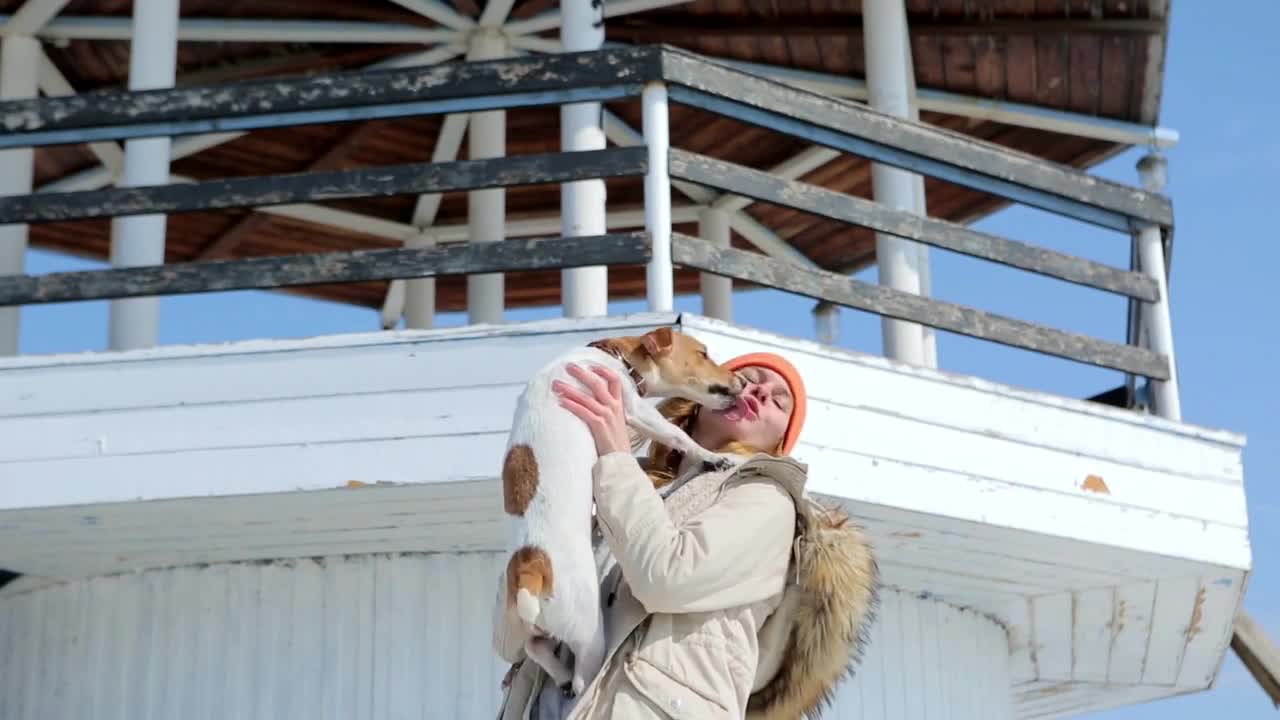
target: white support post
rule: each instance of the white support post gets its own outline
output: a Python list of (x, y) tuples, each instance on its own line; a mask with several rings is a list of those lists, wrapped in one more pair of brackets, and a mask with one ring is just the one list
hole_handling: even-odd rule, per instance
[[(414, 329), (428, 329), (433, 328), (436, 310), (436, 278), (416, 278), (404, 282), (404, 315), (406, 327)], [(420, 249), (433, 247), (437, 244), (434, 236), (428, 228), (423, 228), (421, 233), (410, 238), (404, 243), (406, 248)]]
[[(919, 104), (910, 36), (906, 23), (903, 22), (903, 55), (908, 97), (908, 119), (919, 122)], [(931, 280), (930, 247), (923, 243), (914, 243), (917, 253), (917, 265), (919, 273), (920, 293), (925, 296), (932, 295)], [(937, 338), (935, 328), (920, 325), (923, 337), (924, 349), (924, 365), (931, 368), (937, 368)], [(913, 213), (923, 216), (927, 216), (927, 197), (923, 175), (912, 174), (913, 194)]]
[(818, 341), (829, 346), (836, 346), (839, 341), (839, 331), (840, 307), (827, 301), (818, 301), (811, 311), (814, 317), (815, 335)]
[[(703, 315), (728, 322), (732, 321), (732, 279), (704, 272), (700, 275), (701, 285)], [(723, 210), (708, 208), (701, 212), (699, 219), (699, 232), (702, 239), (718, 247), (727, 248), (731, 246), (731, 233), (729, 213)]]
[(668, 168), (669, 146), (669, 121), (667, 88), (662, 82), (646, 83), (642, 93), (642, 131), (647, 148), (648, 168), (644, 181), (645, 227), (651, 238), (652, 252), (646, 276), (648, 307), (651, 312), (670, 312), (674, 305), (674, 281), (671, 254), (671, 182)]
[[(388, 293), (398, 285), (407, 285), (398, 291), (404, 293), (403, 305), (406, 328), (427, 329), (433, 327), (436, 308), (436, 278), (417, 278), (398, 283), (394, 281), (390, 284)], [(424, 248), (435, 246), (438, 241), (436, 234), (428, 228), (434, 224), (442, 199), (441, 193), (421, 194), (416, 201), (412, 222), (419, 232), (405, 240), (405, 247)], [(470, 119), (466, 114), (450, 114), (443, 120), (432, 156), (432, 163), (441, 163), (456, 160)], [(387, 328), (387, 321), (384, 317), (383, 324)], [(391, 325), (399, 320), (398, 315)]]
[[(907, 117), (910, 111), (909, 88), (905, 64), (906, 14), (903, 0), (867, 0), (863, 5), (863, 30), (869, 103), (875, 109), (897, 117)], [(918, 253), (912, 242), (881, 233), (876, 235), (876, 254), (881, 284), (905, 292), (921, 294), (921, 283)], [(927, 364), (923, 330), (919, 325), (882, 317), (884, 351), (886, 356), (916, 365)], [(878, 163), (872, 167), (874, 196), (877, 202), (897, 210), (911, 211), (915, 210), (915, 191), (912, 173)]]
[[(39, 41), (32, 37), (23, 35), (7, 35), (0, 42), (0, 100), (35, 98), (37, 91), (37, 76), (38, 62), (42, 53)], [(34, 153), (32, 147), (0, 151), (0, 196), (31, 193), (33, 179)], [(24, 224), (0, 225), (0, 275), (23, 274), (29, 227)], [(0, 309), (0, 356), (17, 354), (19, 345), (21, 307), (6, 307)]]
[[(569, 237), (598, 235), (606, 232), (606, 188), (603, 178), (561, 184), (562, 236)], [(566, 317), (606, 316), (608, 309), (608, 266), (596, 266), (561, 270), (563, 312)], [(559, 36), (565, 53), (596, 50), (602, 47), (604, 36), (602, 5), (588, 0), (566, 0), (561, 3), (563, 18)], [(606, 143), (602, 120), (602, 107), (599, 102), (567, 104), (561, 107), (561, 145), (564, 152), (605, 149)]]
[[(504, 240), (505, 216), (505, 190), (501, 187), (468, 192), (468, 221), (470, 232), (469, 242), (497, 242)], [(470, 274), (467, 279), (467, 299), (469, 323), (502, 323), (504, 303), (504, 277), (502, 273)], [(470, 159), (503, 157), (505, 153), (506, 110), (472, 113), (468, 135)], [(480, 28), (473, 33), (468, 54), (469, 61), (504, 58), (506, 52), (505, 38), (498, 29)]]
[[(179, 0), (135, 0), (133, 7), (133, 34), (131, 40), (129, 90), (141, 90), (173, 87), (175, 80)], [(160, 265), (164, 263), (166, 215), (154, 214), (115, 218), (111, 221), (111, 263), (118, 267)], [(154, 346), (158, 341), (159, 297), (112, 300), (110, 310), (109, 346), (113, 351)], [(120, 185), (131, 186), (166, 184), (169, 180), (171, 142), (169, 136), (126, 140), (123, 176)]]
[[(1146, 332), (1149, 349), (1165, 356), (1169, 363), (1170, 377), (1167, 381), (1150, 380), (1151, 394), (1156, 414), (1174, 420), (1181, 420), (1180, 397), (1175, 358), (1165, 257), (1161, 229), (1154, 225), (1147, 225), (1138, 230), (1135, 240), (1137, 244), (1141, 271), (1153, 279), (1159, 288), (1159, 301), (1141, 304), (1141, 323)], [(1167, 160), (1160, 154), (1149, 154), (1140, 159), (1137, 166), (1143, 186), (1149, 192), (1158, 193), (1163, 191), (1166, 182)]]

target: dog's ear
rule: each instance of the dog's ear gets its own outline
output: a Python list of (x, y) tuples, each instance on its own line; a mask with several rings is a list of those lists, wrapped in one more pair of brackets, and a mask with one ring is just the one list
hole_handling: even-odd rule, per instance
[(652, 357), (660, 357), (668, 354), (671, 350), (673, 343), (672, 330), (668, 327), (662, 327), (646, 333), (643, 337), (643, 343), (646, 350)]

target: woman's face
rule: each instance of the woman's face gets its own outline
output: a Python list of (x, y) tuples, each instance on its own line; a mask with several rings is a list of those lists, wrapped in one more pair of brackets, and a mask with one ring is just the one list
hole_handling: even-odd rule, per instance
[(706, 407), (701, 408), (691, 437), (701, 445), (710, 448), (718, 448), (731, 441), (738, 441), (763, 451), (772, 451), (778, 448), (788, 425), (793, 407), (793, 399), (787, 384), (781, 375), (767, 368), (756, 366), (746, 366), (737, 373), (745, 383), (745, 388), (735, 405), (725, 410), (712, 410)]

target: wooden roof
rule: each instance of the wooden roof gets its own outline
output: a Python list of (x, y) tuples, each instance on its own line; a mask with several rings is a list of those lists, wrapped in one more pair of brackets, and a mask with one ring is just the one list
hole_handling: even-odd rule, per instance
[[(907, 0), (917, 86), (1150, 124), (1157, 121), (1167, 17), (1160, 0)], [(862, 78), (864, 72), (860, 3), (854, 0), (696, 0), (690, 3), (607, 20), (609, 41), (669, 44), (709, 55)], [(174, 162), (173, 172), (199, 179), (378, 165), (430, 159), (442, 121), (438, 116), (410, 119), (261, 130)], [(393, 246), (395, 241), (273, 215), (236, 211), (174, 215), (168, 219), (167, 259), (171, 261)], [(350, 69), (423, 48), (409, 45), (291, 44), (183, 42), (179, 49), (179, 84), (202, 84), (257, 77)], [(782, 161), (807, 147), (803, 141), (672, 104), (671, 139), (675, 146), (760, 168)], [(337, 3), (326, 0), (198, 0), (182, 3), (183, 17), (383, 21), (431, 27), (433, 22), (390, 2)], [(754, 204), (745, 211), (824, 267), (849, 272), (875, 261), (872, 233), (776, 207)], [(928, 112), (921, 119), (1062, 163), (1085, 168), (1122, 149), (1113, 143)], [(78, 91), (124, 86), (128, 68), (128, 41), (74, 40), (45, 46), (48, 56)], [(100, 258), (108, 256), (109, 222), (87, 221), (32, 226), (32, 245)], [(559, 148), (558, 108), (508, 110), (507, 154), (555, 151)], [(934, 216), (967, 223), (1004, 205), (996, 198), (928, 178), (928, 212)], [(844, 155), (801, 179), (864, 197), (871, 197), (870, 163)], [(37, 149), (36, 187), (98, 164), (86, 146)], [(510, 275), (506, 281), (508, 306), (558, 303), (559, 272)], [(559, 188), (549, 185), (507, 191), (508, 217), (559, 212)], [(331, 206), (409, 224), (416, 198), (406, 197), (336, 202)], [(307, 288), (309, 295), (374, 307), (382, 304), (386, 283)], [(131, 4), (123, 0), (72, 0), (63, 15), (128, 16)], [(644, 296), (643, 268), (615, 268), (611, 273), (611, 298)], [(611, 210), (640, 206), (643, 193), (639, 178), (607, 182)], [(465, 308), (465, 280), (453, 276), (438, 281), (439, 310)], [(445, 196), (436, 224), (466, 224), (466, 196)], [(555, 0), (517, 2), (512, 18), (528, 17), (556, 6)], [(634, 127), (640, 128), (639, 104), (633, 100), (607, 106)], [(697, 274), (679, 273), (677, 292), (697, 291)], [(474, 16), (480, 10), (472, 0), (452, 0), (459, 12)], [(19, 0), (0, 0), (4, 13), (16, 10)], [(735, 246), (752, 247), (735, 234)], [(677, 228), (695, 234), (694, 225)]]

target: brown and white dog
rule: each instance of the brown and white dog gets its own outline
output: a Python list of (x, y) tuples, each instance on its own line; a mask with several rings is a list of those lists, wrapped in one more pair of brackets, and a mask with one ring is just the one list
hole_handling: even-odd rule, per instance
[[(644, 397), (681, 397), (718, 410), (732, 405), (744, 387), (740, 378), (709, 359), (704, 345), (691, 337), (663, 327), (643, 335), (611, 338), (569, 351), (540, 369), (526, 386), (517, 403), (502, 469), (504, 509), (509, 520), (511, 554), (506, 569), (506, 617), (523, 629), (525, 654), (544, 668), (566, 695), (577, 696), (601, 668), (606, 650), (595, 558), (592, 546), (592, 471), (598, 455), (595, 443), (584, 422), (561, 406), (551, 384), (556, 380), (581, 386), (566, 370), (566, 364), (599, 364), (616, 371), (622, 379), (623, 400), (629, 426), (638, 434), (679, 450), (716, 468), (727, 467), (731, 461), (698, 445), (683, 431), (667, 421)], [(572, 669), (555, 654), (556, 643), (563, 642), (572, 652)]]

